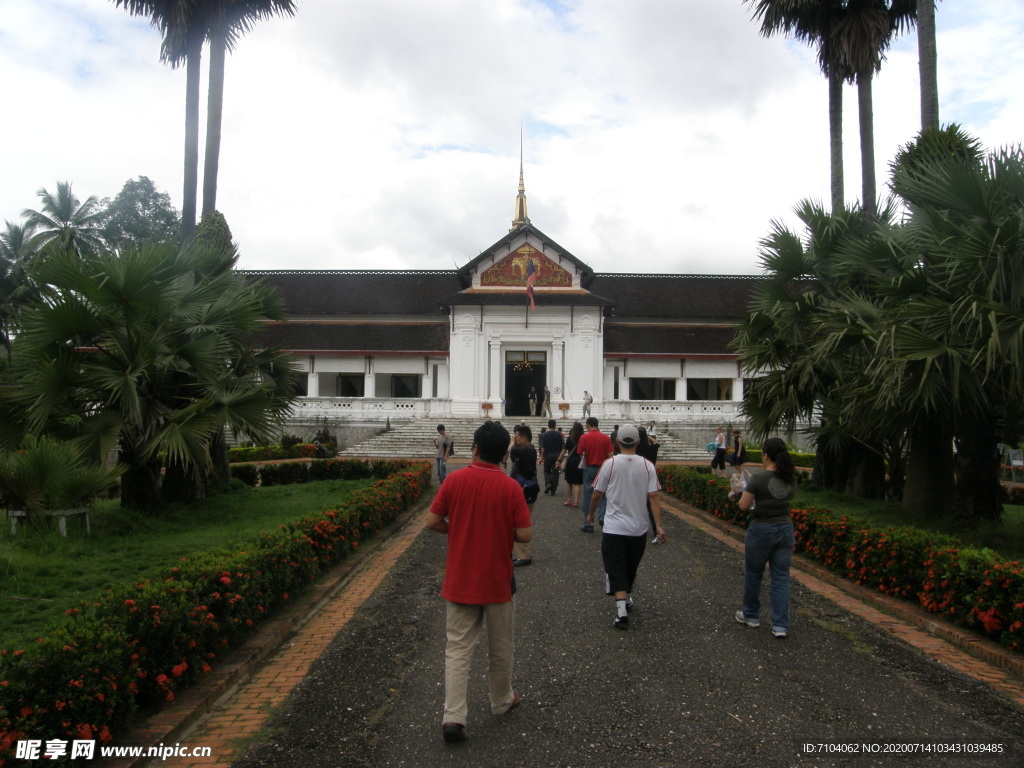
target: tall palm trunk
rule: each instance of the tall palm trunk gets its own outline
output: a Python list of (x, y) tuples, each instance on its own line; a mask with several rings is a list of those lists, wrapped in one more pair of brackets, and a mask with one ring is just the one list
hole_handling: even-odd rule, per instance
[(202, 213), (205, 214), (216, 209), (216, 200), (222, 125), (224, 82), (227, 45), (226, 32), (223, 26), (218, 25), (211, 32), (207, 116), (207, 130), (205, 154)]
[(843, 147), (842, 125), (843, 121), (843, 90), (844, 80), (837, 74), (833, 73), (828, 76), (829, 92), (829, 113), (832, 211), (834, 214), (845, 207), (844, 178)]
[(195, 233), (198, 189), (199, 137), (200, 76), (201, 72), (201, 57), (203, 38), (199, 35), (192, 35), (189, 40), (186, 62), (186, 107), (185, 126), (184, 183), (181, 219), (181, 243), (187, 242)]
[(921, 130), (931, 128), (939, 129), (939, 109), (937, 83), (937, 60), (935, 14), (935, 0), (917, 0), (917, 13), (920, 85), (921, 97)]
[(962, 522), (975, 525), (984, 520), (999, 520), (1003, 511), (1001, 498), (999, 453), (996, 449), (999, 437), (993, 417), (981, 417), (965, 418), (957, 432), (956, 485), (954, 501), (954, 516)]
[(873, 134), (872, 72), (869, 70), (857, 76), (862, 177), (862, 203), (866, 225), (870, 227), (874, 223), (877, 213), (877, 194)]
[(902, 502), (902, 509), (909, 513), (931, 518), (948, 516), (952, 512), (954, 493), (954, 472), (952, 447), (953, 429), (941, 418), (922, 417), (911, 429), (907, 467), (907, 477)]

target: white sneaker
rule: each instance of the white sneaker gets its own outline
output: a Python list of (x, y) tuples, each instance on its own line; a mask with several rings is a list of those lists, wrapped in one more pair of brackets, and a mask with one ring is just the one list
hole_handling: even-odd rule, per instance
[(660, 544), (661, 542), (660, 538), (659, 536), (655, 536), (652, 541), (651, 543), (654, 545)]
[[(746, 618), (741, 608), (741, 610), (736, 611), (735, 618), (736, 621), (751, 628), (759, 628), (759, 619), (750, 619)], [(785, 633), (783, 630), (783, 637)]]
[(783, 628), (772, 627), (772, 633), (774, 638), (779, 639), (787, 639), (787, 630)]

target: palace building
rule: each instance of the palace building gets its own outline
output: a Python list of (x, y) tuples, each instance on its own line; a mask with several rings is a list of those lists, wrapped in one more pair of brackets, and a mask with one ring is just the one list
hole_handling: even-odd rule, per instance
[[(367, 423), (398, 419), (499, 418), (529, 416), (529, 388), (550, 389), (553, 417), (580, 418), (585, 390), (593, 396), (592, 414), (606, 420), (706, 423), (734, 418), (745, 384), (728, 343), (760, 277), (594, 272), (584, 261), (537, 228), (528, 218), (522, 171), (511, 230), (458, 270), (390, 271), (247, 271), (278, 290), (287, 304), (288, 320), (268, 324), (260, 342), (292, 352), (305, 374), (296, 419), (324, 418)], [(635, 253), (629, 260), (642, 266), (644, 253)]]

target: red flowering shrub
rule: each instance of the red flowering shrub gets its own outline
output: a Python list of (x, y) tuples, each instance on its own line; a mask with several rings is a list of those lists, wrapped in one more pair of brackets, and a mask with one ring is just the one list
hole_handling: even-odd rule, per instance
[[(1024, 652), (1024, 563), (1000, 561), (994, 551), (969, 548), (949, 537), (910, 527), (878, 529), (857, 518), (838, 514), (829, 510), (810, 507), (792, 510), (797, 553), (816, 561), (861, 585), (914, 602), (949, 621), (970, 628), (1019, 652)], [(657, 468), (664, 492), (726, 520), (745, 527), (747, 515), (728, 499), (728, 483), (701, 471), (675, 466)]]
[(0, 651), (0, 767), (13, 758), (16, 741), (27, 738), (59, 739), (94, 738), (109, 741), (129, 726), (140, 709), (152, 711), (210, 671), (210, 663), (238, 645), (264, 620), (322, 573), (420, 497), (430, 483), (431, 467), (428, 463), (344, 461), (345, 472), (376, 476), (390, 469), (393, 475), (356, 494), (351, 502), (338, 509), (319, 512), (256, 538), (244, 551), (215, 551), (184, 559), (157, 579), (122, 586), (70, 612), (62, 623), (31, 648)]

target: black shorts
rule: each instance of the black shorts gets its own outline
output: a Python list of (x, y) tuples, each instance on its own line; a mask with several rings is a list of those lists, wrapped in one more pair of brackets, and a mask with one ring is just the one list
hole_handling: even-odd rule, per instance
[(601, 550), (603, 562), (608, 581), (608, 593), (613, 594), (620, 591), (631, 592), (638, 568), (644, 554), (646, 546), (647, 534), (639, 536), (632, 536), (604, 533), (602, 537)]

